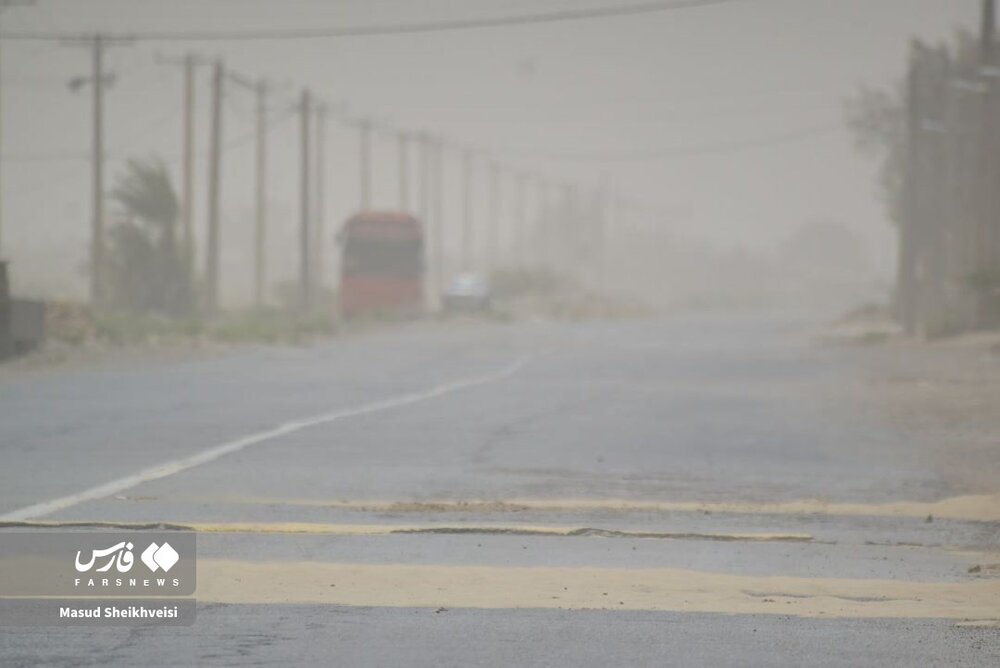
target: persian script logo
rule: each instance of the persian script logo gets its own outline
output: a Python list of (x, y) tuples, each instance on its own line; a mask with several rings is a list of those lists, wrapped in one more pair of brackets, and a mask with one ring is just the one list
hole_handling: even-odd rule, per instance
[(78, 572), (89, 572), (100, 558), (110, 557), (103, 565), (97, 568), (97, 572), (108, 572), (114, 564), (120, 573), (129, 572), (135, 560), (132, 553), (133, 543), (124, 541), (107, 548), (100, 550), (92, 550), (90, 560), (85, 563), (81, 563), (81, 551), (77, 552), (75, 567)]
[[(133, 542), (123, 541), (105, 549), (92, 550), (89, 561), (81, 563), (81, 551), (77, 552), (75, 567), (78, 572), (87, 572), (94, 568), (95, 564), (101, 563), (96, 572), (107, 572), (114, 566), (119, 573), (129, 573), (134, 563)], [(153, 542), (139, 555), (142, 561), (153, 573), (160, 569), (167, 573), (179, 560), (179, 555), (169, 543), (165, 542), (161, 545)]]

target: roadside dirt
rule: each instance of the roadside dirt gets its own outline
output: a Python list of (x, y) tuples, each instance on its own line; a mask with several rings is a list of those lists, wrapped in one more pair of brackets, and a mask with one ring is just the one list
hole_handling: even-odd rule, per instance
[(862, 399), (884, 415), (896, 429), (913, 438), (915, 458), (930, 457), (934, 470), (941, 472), (952, 494), (1000, 494), (1000, 333), (981, 333), (939, 341), (927, 342), (891, 337), (885, 341), (868, 346), (860, 354), (870, 377)]

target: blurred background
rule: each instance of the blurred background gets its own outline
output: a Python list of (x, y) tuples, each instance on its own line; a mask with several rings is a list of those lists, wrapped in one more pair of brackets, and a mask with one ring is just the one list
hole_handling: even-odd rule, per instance
[[(0, 359), (0, 394), (0, 664), (7, 665), (455, 665), (1000, 665), (1000, 65), (992, 0), (0, 0)], [(197, 531), (198, 585), (182, 627), (57, 629), (25, 623), (24, 605), (55, 617), (57, 600), (5, 598), (4, 580), (28, 591), (11, 535), (108, 531), (113, 527), (145, 545), (151, 529)]]
[[(105, 284), (130, 280), (121, 276), (122, 222), (150, 226), (120, 190), (143, 184), (141, 167), (175, 203), (164, 215), (186, 263), (189, 253), (192, 299), (205, 307), (207, 290), (227, 309), (287, 303), (301, 286), (303, 208), (307, 206), (313, 259), (309, 278), (319, 290), (336, 291), (340, 269), (335, 234), (349, 215), (365, 209), (408, 210), (425, 223), (430, 301), (459, 270), (533, 269), (570, 277), (590, 290), (656, 305), (832, 300), (843, 307), (859, 300), (886, 301), (896, 278), (897, 234), (887, 215), (878, 159), (856, 147), (858, 107), (880, 92), (898, 104), (906, 75), (908, 39), (916, 34), (931, 44), (953, 44), (960, 29), (975, 37), (979, 1), (716, 2), (652, 3), (637, 15), (631, 3), (394, 1), (346, 2), (228, 0), (157, 2), (40, 0), (7, 2), (2, 13), (2, 248), (13, 290), (18, 296), (77, 302), (91, 299), (95, 216), (103, 217)], [(95, 43), (100, 36), (102, 210), (95, 214)], [(308, 89), (309, 103), (308, 172), (303, 176), (303, 93)], [(213, 117), (218, 114), (218, 178), (212, 195)], [(208, 229), (218, 226), (218, 245), (208, 257)], [(221, 74), (217, 113), (213, 91), (217, 65)], [(329, 26), (329, 35), (311, 34), (312, 26)]]

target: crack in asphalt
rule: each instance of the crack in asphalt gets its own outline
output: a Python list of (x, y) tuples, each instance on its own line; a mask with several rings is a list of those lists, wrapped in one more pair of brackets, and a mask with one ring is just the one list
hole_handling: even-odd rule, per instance
[(778, 542), (817, 543), (811, 534), (753, 533), (739, 534), (733, 533), (667, 532), (637, 531), (587, 527), (477, 526), (414, 526), (382, 525), (266, 524), (230, 523), (226, 524), (182, 523), (167, 522), (143, 523), (102, 521), (1, 521), (0, 529), (9, 528), (55, 529), (62, 528), (94, 528), (145, 531), (195, 531), (203, 533), (259, 533), (369, 535), (499, 535), (553, 537), (584, 537), (720, 541), (727, 542)]

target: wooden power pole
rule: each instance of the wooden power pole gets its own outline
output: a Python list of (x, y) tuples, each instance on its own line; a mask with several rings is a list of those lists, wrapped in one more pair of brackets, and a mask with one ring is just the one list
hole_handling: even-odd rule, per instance
[(182, 258), (188, 280), (193, 284), (194, 255), (195, 251), (193, 230), (194, 154), (194, 121), (195, 69), (197, 61), (193, 54), (187, 54), (184, 58), (184, 105), (182, 165)]
[(266, 142), (267, 128), (267, 104), (268, 88), (265, 80), (261, 79), (255, 83), (256, 113), (256, 152), (255, 205), (254, 288), (255, 306), (260, 309), (265, 302), (267, 221), (267, 146)]
[(431, 289), (435, 303), (442, 290), (445, 273), (445, 251), (444, 244), (445, 218), (444, 214), (445, 208), (444, 198), (445, 188), (444, 151), (443, 144), (439, 138), (435, 138), (432, 143), (433, 183), (432, 211), (433, 229), (431, 236), (433, 247), (433, 259), (431, 265)]
[(409, 190), (408, 167), (408, 135), (404, 132), (398, 132), (397, 137), (398, 163), (399, 205), (400, 211), (406, 212), (409, 208)]
[(464, 272), (472, 269), (473, 229), (473, 209), (472, 205), (473, 193), (473, 151), (467, 148), (462, 154), (463, 188), (462, 211), (461, 265)]
[(515, 176), (516, 182), (516, 203), (515, 207), (516, 213), (515, 231), (513, 244), (515, 260), (514, 265), (519, 269), (523, 269), (525, 264), (525, 252), (527, 220), (526, 201), (526, 176), (522, 174)]
[(428, 137), (426, 133), (419, 133), (417, 137), (418, 155), (419, 165), (417, 201), (417, 211), (422, 223), (426, 226), (429, 218), (430, 187), (431, 183), (430, 174), (431, 161), (430, 160), (430, 147)]
[[(980, 77), (985, 87), (980, 113), (981, 135), (979, 143), (979, 173), (978, 204), (976, 208), (977, 232), (975, 239), (977, 251), (974, 272), (985, 277), (990, 276), (1000, 268), (1000, 249), (997, 244), (1000, 239), (1000, 220), (996, 190), (998, 186), (998, 163), (996, 155), (998, 141), (997, 116), (996, 55), (995, 51), (996, 13), (995, 0), (982, 0), (980, 47)], [(1000, 324), (1000, 314), (994, 313), (996, 298), (988, 293), (977, 295), (975, 323), (978, 327), (988, 328)]]
[(310, 117), (312, 112), (311, 97), (309, 89), (303, 89), (301, 96), (300, 108), (301, 120), (301, 165), (300, 180), (301, 184), (300, 199), (300, 304), (303, 311), (308, 311), (311, 306), (310, 240)]
[(93, 149), (92, 158), (93, 180), (93, 195), (91, 265), (91, 302), (100, 305), (104, 300), (105, 277), (104, 264), (105, 250), (103, 164), (104, 157), (103, 138), (103, 56), (104, 42), (101, 34), (95, 34), (92, 44), (93, 110)]
[(326, 183), (326, 151), (325, 126), (327, 111), (325, 104), (321, 103), (317, 106), (314, 148), (316, 154), (315, 161), (315, 219), (313, 228), (315, 233), (312, 243), (313, 259), (314, 257), (313, 276), (315, 285), (322, 287), (324, 283), (325, 253)]
[(221, 174), (222, 106), (223, 97), (224, 65), (221, 59), (217, 59), (213, 66), (212, 85), (208, 196), (208, 224), (206, 250), (205, 304), (207, 312), (212, 313), (218, 309), (219, 293), (220, 218)]
[(90, 47), (92, 71), (90, 78), (80, 80), (91, 83), (92, 88), (92, 211), (90, 257), (90, 299), (93, 304), (100, 304), (104, 301), (107, 280), (105, 262), (105, 219), (104, 196), (104, 128), (103, 119), (105, 86), (110, 85), (111, 79), (106, 77), (104, 70), (104, 51), (107, 46), (120, 44), (128, 41), (118, 38), (110, 39), (99, 33), (70, 42), (71, 45)]
[(181, 222), (180, 247), (181, 259), (190, 282), (194, 283), (195, 262), (194, 211), (194, 186), (195, 106), (195, 76), (197, 67), (209, 62), (195, 53), (189, 53), (181, 57), (157, 56), (156, 61), (161, 64), (180, 66), (183, 71), (182, 105), (183, 111), (182, 128), (181, 173)]
[(359, 134), (359, 144), (360, 154), (359, 159), (360, 185), (360, 209), (364, 211), (369, 209), (371, 204), (371, 145), (372, 123), (370, 119), (363, 119), (358, 122)]
[(492, 161), (489, 166), (489, 210), (487, 238), (487, 271), (491, 272), (496, 269), (499, 255), (500, 185), (499, 165), (496, 161)]

